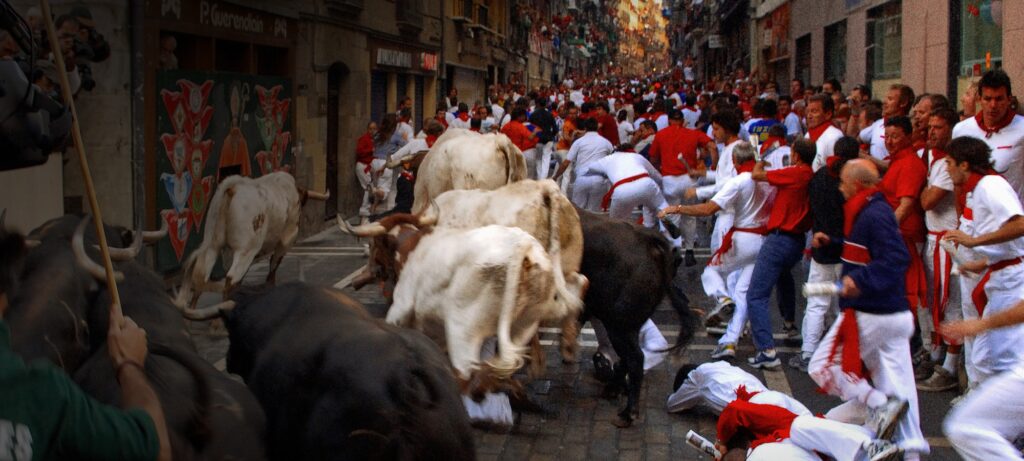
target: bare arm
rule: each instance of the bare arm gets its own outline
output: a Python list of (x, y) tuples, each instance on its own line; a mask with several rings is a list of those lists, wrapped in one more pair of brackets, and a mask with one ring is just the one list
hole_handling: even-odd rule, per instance
[(712, 201), (709, 201), (701, 204), (691, 205), (678, 205), (668, 207), (659, 213), (659, 217), (663, 217), (668, 214), (679, 214), (689, 216), (710, 216), (722, 209), (717, 204)]
[(1019, 302), (1010, 308), (987, 317), (953, 322), (943, 324), (940, 328), (941, 334), (952, 340), (976, 335), (985, 331), (1024, 323), (1024, 302)]
[(910, 214), (912, 205), (913, 205), (914, 198), (910, 197), (901, 197), (898, 205), (894, 212), (896, 219), (897, 223), (901, 223)]
[(159, 399), (148, 382), (142, 367), (147, 354), (145, 331), (140, 328), (129, 318), (124, 318), (124, 326), (117, 326), (112, 321), (108, 338), (108, 347), (121, 389), (121, 405), (126, 408), (139, 408), (146, 412), (152, 419), (156, 430), (160, 446), (158, 461), (169, 461), (173, 458), (165, 419)]
[(922, 208), (926, 211), (934, 209), (947, 195), (950, 191), (929, 185), (922, 193), (920, 199)]
[(1002, 243), (1019, 237), (1024, 236), (1024, 216), (1016, 215), (1008, 220), (996, 231), (975, 237), (971, 237), (965, 233), (959, 230), (950, 230), (945, 239), (965, 246), (969, 248), (979, 246)]
[(561, 177), (570, 164), (571, 162), (568, 160), (563, 160), (561, 164), (560, 164), (556, 173), (553, 178), (553, 180), (558, 181)]
[(762, 161), (755, 164), (754, 168), (752, 172), (752, 179), (756, 181), (767, 181), (767, 173), (766, 168), (768, 164), (766, 161)]

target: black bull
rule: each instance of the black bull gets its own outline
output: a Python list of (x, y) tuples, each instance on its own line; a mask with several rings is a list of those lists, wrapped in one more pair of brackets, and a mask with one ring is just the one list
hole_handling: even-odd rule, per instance
[(580, 272), (590, 280), (590, 286), (584, 298), (585, 306), (583, 316), (599, 319), (605, 327), (613, 347), (621, 360), (615, 369), (615, 376), (608, 390), (615, 396), (624, 387), (628, 401), (615, 424), (621, 427), (629, 426), (638, 415), (638, 401), (642, 385), (644, 356), (639, 344), (639, 333), (642, 326), (651, 316), (659, 304), (667, 297), (680, 319), (680, 329), (675, 348), (689, 343), (697, 327), (698, 317), (689, 307), (685, 295), (675, 288), (673, 281), (680, 261), (679, 252), (663, 237), (655, 231), (641, 228), (626, 222), (579, 210), (584, 240), (584, 249)]
[(264, 292), (245, 290), (232, 296), (235, 307), (224, 314), (231, 342), (227, 360), (229, 371), (242, 375), (266, 411), (268, 423), (268, 448), (272, 459), (323, 459), (346, 460), (383, 459), (475, 459), (472, 432), (447, 361), (437, 346), (419, 332), (397, 328), (371, 317), (362, 306), (337, 291), (298, 283), (290, 283)]

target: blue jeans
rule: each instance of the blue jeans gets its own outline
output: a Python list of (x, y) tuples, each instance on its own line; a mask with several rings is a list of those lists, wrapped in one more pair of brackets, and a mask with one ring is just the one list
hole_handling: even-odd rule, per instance
[(748, 312), (754, 343), (757, 349), (761, 351), (774, 348), (771, 318), (769, 307), (772, 291), (779, 281), (782, 274), (789, 273), (802, 256), (805, 243), (805, 238), (779, 233), (770, 233), (765, 240), (756, 260), (752, 279), (747, 294)]

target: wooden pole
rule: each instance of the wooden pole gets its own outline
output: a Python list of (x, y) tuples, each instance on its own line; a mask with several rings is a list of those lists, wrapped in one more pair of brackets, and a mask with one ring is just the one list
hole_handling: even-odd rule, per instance
[(72, 135), (78, 157), (96, 232), (99, 242), (102, 261), (106, 274), (107, 287), (111, 297), (110, 316), (110, 323), (119, 327), (124, 323), (118, 289), (116, 285), (112, 263), (104, 230), (103, 222), (84, 148), (84, 144), (80, 129), (79, 120), (67, 74), (63, 55), (56, 32), (48, 0), (40, 0), (40, 6), (47, 30), (50, 46), (53, 51), (54, 60), (58, 71), (64, 101), (72, 115)]

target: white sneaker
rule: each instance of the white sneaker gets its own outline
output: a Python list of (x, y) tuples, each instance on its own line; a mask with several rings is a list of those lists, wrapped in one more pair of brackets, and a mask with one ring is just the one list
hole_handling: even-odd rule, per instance
[(902, 450), (893, 443), (886, 440), (878, 440), (876, 439), (869, 442), (862, 448), (869, 461), (894, 461), (898, 460)]
[(891, 438), (898, 422), (906, 413), (909, 408), (909, 403), (905, 400), (891, 395), (886, 402), (886, 403), (876, 408), (868, 408), (868, 416), (864, 426), (873, 432), (878, 439), (887, 440)]

